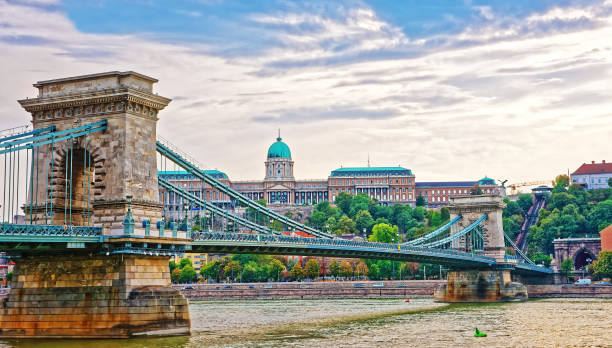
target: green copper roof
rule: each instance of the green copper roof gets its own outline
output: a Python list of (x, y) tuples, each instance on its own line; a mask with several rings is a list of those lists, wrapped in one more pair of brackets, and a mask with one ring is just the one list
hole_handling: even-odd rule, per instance
[(268, 151), (267, 158), (291, 158), (291, 153), (289, 148), (283, 141), (282, 143), (282, 138), (278, 137), (275, 143), (274, 143), (270, 146)]
[(480, 185), (495, 185), (495, 180), (486, 176), (485, 177), (479, 180), (478, 183)]
[(412, 175), (411, 170), (406, 168), (400, 167), (344, 167), (335, 170), (331, 172), (331, 176), (354, 175), (358, 173), (360, 174), (379, 175)]

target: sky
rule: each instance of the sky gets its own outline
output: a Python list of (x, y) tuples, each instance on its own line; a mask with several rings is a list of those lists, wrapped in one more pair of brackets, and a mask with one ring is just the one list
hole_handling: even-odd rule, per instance
[(37, 95), (32, 83), (42, 80), (109, 71), (134, 71), (157, 78), (156, 92), (173, 100), (159, 115), (158, 132), (210, 169), (224, 170), (231, 179), (262, 179), (267, 148), (276, 139), (278, 128), (292, 152), (297, 179), (327, 178), (331, 170), (344, 166), (366, 166), (368, 155), (373, 166), (402, 166), (413, 170), (417, 181), (476, 180), (485, 176), (512, 182), (548, 180), (590, 161), (612, 160), (612, 0), (598, 1), (390, 1), (313, 1), (137, 0), (131, 1), (79, 0), (0, 0), (0, 130), (25, 124), (31, 119), (15, 100)]

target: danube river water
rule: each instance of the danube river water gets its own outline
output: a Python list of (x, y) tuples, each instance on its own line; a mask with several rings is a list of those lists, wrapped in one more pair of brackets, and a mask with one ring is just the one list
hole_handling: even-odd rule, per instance
[[(313, 300), (198, 302), (191, 302), (192, 337), (150, 338), (123, 340), (53, 340), (49, 341), (23, 340), (0, 341), (0, 347), (127, 347), (246, 347), (497, 347), (612, 347), (612, 300), (598, 299), (551, 299), (531, 301), (521, 303), (449, 305), (435, 303), (429, 299), (414, 299), (408, 303), (398, 299), (378, 300), (369, 299), (365, 300)], [(489, 335), (482, 338), (473, 337), (475, 326)]]

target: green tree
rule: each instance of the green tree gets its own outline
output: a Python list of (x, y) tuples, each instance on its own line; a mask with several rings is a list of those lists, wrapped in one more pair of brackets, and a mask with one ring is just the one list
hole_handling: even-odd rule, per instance
[(592, 268), (595, 275), (604, 278), (612, 278), (612, 251), (601, 251), (598, 255), (598, 259), (592, 263)]
[(426, 209), (423, 207), (417, 207), (411, 211), (414, 218), (418, 221), (424, 221), (426, 214)]
[(543, 265), (546, 267), (550, 267), (551, 261), (552, 263), (552, 258), (549, 256), (541, 252), (537, 252), (536, 254), (532, 256), (532, 260), (534, 263)]
[(564, 276), (568, 278), (572, 277), (572, 273), (574, 269), (574, 263), (572, 259), (571, 258), (567, 258), (560, 264), (560, 268), (561, 272)]
[(347, 193), (343, 192), (341, 192), (335, 199), (335, 204), (344, 214), (349, 215), (351, 202), (353, 200), (353, 196)]
[(426, 202), (423, 196), (419, 195), (417, 198), (416, 202), (416, 206), (418, 207), (422, 207), (426, 205)]
[(177, 283), (180, 281), (181, 277), (181, 270), (180, 268), (176, 268), (172, 271), (171, 276), (171, 280), (173, 283)]
[(418, 226), (418, 223), (416, 219), (414, 219), (410, 211), (403, 210), (405, 211), (400, 212), (397, 217), (396, 219), (396, 223), (398, 227), (402, 232), (406, 233), (412, 228)]
[(514, 201), (512, 201), (506, 198), (504, 201), (506, 204), (506, 206), (503, 211), (502, 215), (505, 217), (510, 217), (514, 215), (518, 215), (522, 216), (523, 215), (523, 211), (518, 203)]
[(608, 185), (611, 189), (612, 188), (612, 177), (608, 179)]
[(227, 263), (223, 269), (225, 275), (229, 277), (233, 280), (235, 280), (241, 273), (242, 268), (239, 263), (240, 262), (234, 261), (230, 261), (232, 262)]
[(325, 230), (325, 224), (328, 218), (324, 212), (315, 210), (309, 218), (308, 216), (307, 222), (308, 220), (308, 225), (316, 229), (321, 230)]
[(349, 207), (349, 213), (348, 211), (349, 216), (353, 218), (356, 217), (357, 213), (362, 210), (369, 210), (374, 205), (371, 198), (365, 194), (362, 193), (355, 196), (352, 200)]
[(197, 275), (192, 265), (187, 265), (181, 269), (180, 277), (180, 281), (184, 283), (188, 283), (193, 282), (197, 279)]
[(6, 276), (6, 278), (7, 282), (11, 282), (14, 275), (14, 272), (12, 271), (10, 272), (8, 272)]
[(448, 208), (447, 207), (443, 207), (440, 209), (441, 221), (445, 221), (450, 220), (450, 212)]
[(372, 229), (372, 234), (368, 238), (369, 241), (373, 242), (390, 243), (397, 242), (397, 238), (398, 228), (397, 226), (393, 226), (389, 224), (382, 223), (375, 225)]
[[(249, 220), (257, 223), (261, 225), (267, 225), (269, 221), (267, 217), (263, 214), (258, 212), (256, 209), (249, 207), (246, 212)], [(263, 207), (267, 207), (267, 203), (265, 199), (260, 199), (255, 202)]]
[(304, 271), (300, 264), (298, 263), (296, 263), (291, 270), (290, 275), (291, 273), (291, 277), (295, 280), (299, 280), (303, 278), (304, 276)]
[(192, 263), (192, 261), (188, 258), (182, 258), (179, 263), (179, 266), (182, 270), (185, 266), (190, 265), (188, 266), (193, 266)]
[(374, 223), (374, 221), (369, 211), (367, 210), (361, 210), (356, 214), (355, 219), (355, 221), (358, 234), (359, 233), (363, 233), (364, 229), (366, 231), (364, 235), (364, 237), (366, 237), (368, 232), (369, 232)]
[(253, 282), (258, 281), (259, 266), (255, 262), (251, 261), (244, 265), (241, 275), (241, 280), (244, 282)]
[(280, 282), (280, 277), (281, 273), (285, 271), (285, 266), (281, 261), (277, 259), (273, 259), (267, 266), (267, 274), (269, 279), (275, 279)]
[(428, 215), (429, 215), (427, 219), (428, 221), (428, 225), (431, 227), (436, 227), (442, 224), (442, 218), (440, 212), (434, 210), (430, 210), (429, 212), (428, 210)]
[(590, 220), (592, 224), (596, 229), (598, 231), (602, 230), (612, 223), (612, 200), (604, 200), (606, 201), (599, 202), (589, 215)]
[(304, 270), (304, 272), (307, 278), (311, 279), (315, 279), (319, 276), (320, 270), (318, 263), (316, 259), (309, 259), (306, 263)]
[(381, 279), (379, 266), (375, 263), (374, 263), (370, 265), (369, 270), (368, 277), (373, 280), (377, 280)]
[(351, 264), (346, 260), (343, 260), (340, 266), (340, 276), (343, 277), (348, 278), (346, 277), (351, 277), (353, 273), (353, 268)]
[(170, 272), (171, 274), (173, 270), (177, 268), (178, 268), (178, 264), (175, 261), (171, 260), (170, 262), (169, 260), (169, 266)]
[(356, 228), (356, 224), (352, 219), (345, 215), (343, 215), (337, 222), (334, 228), (334, 229), (333, 233), (339, 235), (350, 234), (354, 232)]
[(527, 213), (533, 204), (533, 198), (531, 194), (522, 194), (518, 197), (517, 202), (518, 206), (519, 205), (523, 212), (523, 215), (527, 214)]
[(335, 259), (333, 259), (330, 264), (329, 267), (330, 275), (337, 277), (340, 275), (340, 266), (337, 260)]
[(211, 279), (218, 281), (219, 280), (220, 266), (219, 261), (218, 263), (217, 259), (206, 264), (201, 267), (200, 272), (201, 276), (206, 280)]
[(558, 187), (556, 186), (564, 187), (568, 187), (569, 185), (569, 176), (565, 174), (563, 174), (556, 176), (556, 177), (552, 184), (553, 184), (553, 187)]

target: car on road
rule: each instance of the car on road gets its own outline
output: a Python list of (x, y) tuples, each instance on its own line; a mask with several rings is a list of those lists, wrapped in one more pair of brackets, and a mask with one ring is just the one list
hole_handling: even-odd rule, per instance
[(579, 279), (574, 283), (577, 285), (590, 285), (591, 283), (591, 279)]
[(182, 287), (182, 290), (194, 290), (194, 287), (192, 286), (186, 286)]
[(356, 288), (363, 288), (364, 286), (364, 284), (360, 283), (356, 283), (358, 284), (353, 284), (353, 287)]
[(372, 287), (384, 287), (384, 283), (376, 283), (372, 285), (374, 286)]

